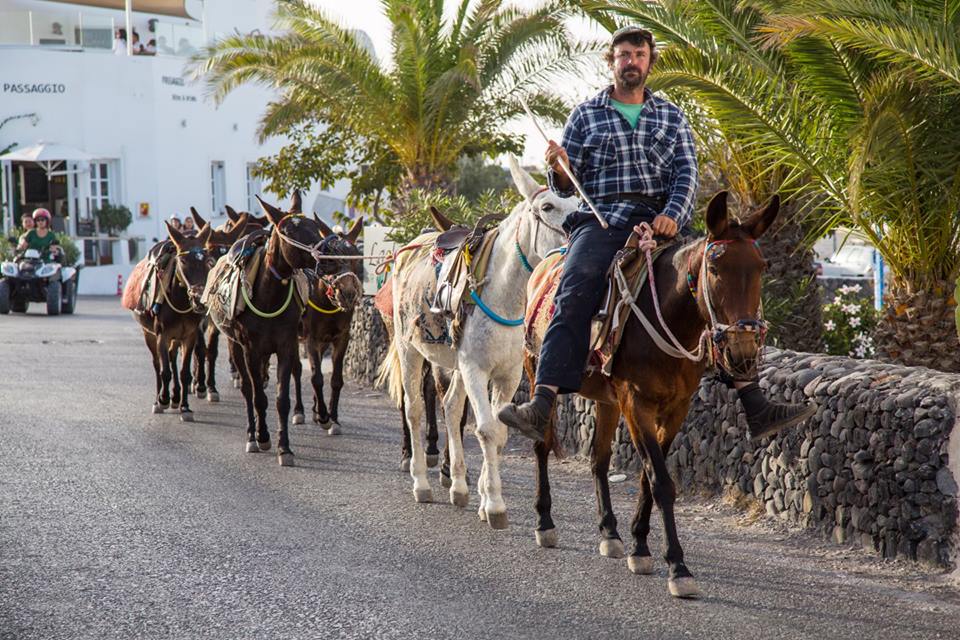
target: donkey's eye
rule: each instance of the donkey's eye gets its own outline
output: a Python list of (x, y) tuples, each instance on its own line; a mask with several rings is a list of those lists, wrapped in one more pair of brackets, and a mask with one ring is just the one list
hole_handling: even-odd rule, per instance
[(554, 210), (555, 208), (553, 204), (549, 203), (546, 203), (542, 205), (541, 210), (544, 212), (549, 212)]
[(709, 266), (708, 264), (708, 269), (709, 273), (715, 276), (719, 276), (719, 272), (716, 266), (712, 264), (710, 264)]

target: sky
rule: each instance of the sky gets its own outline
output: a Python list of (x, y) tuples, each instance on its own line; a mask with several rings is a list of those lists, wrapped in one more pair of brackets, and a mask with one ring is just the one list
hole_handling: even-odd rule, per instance
[[(382, 13), (380, 0), (310, 0), (329, 16), (338, 19), (347, 27), (362, 29), (370, 36), (377, 54), (381, 59), (389, 55), (389, 24)], [(522, 160), (523, 164), (535, 164), (542, 163), (546, 144), (532, 123), (525, 119), (510, 123), (505, 129), (523, 134), (526, 138), (526, 145)], [(563, 95), (572, 100), (585, 99), (594, 93), (599, 80), (595, 78), (584, 78), (581, 84), (571, 78), (571, 86), (563, 91)], [(584, 20), (571, 23), (571, 28), (576, 36), (582, 39), (593, 39), (601, 37), (602, 33), (598, 28)], [(513, 4), (522, 8), (531, 8), (541, 4), (542, 0), (514, 0)], [(547, 134), (559, 142), (561, 132), (560, 128), (546, 128)], [(451, 12), (458, 3), (451, 0), (445, 0)], [(502, 164), (506, 164), (506, 159), (501, 159)]]

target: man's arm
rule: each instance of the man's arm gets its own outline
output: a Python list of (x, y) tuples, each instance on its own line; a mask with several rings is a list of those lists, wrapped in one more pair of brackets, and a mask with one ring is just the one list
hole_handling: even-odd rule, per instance
[[(578, 107), (570, 115), (564, 128), (560, 145), (567, 154), (571, 170), (575, 176), (580, 177), (581, 171), (582, 150), (584, 137), (582, 126), (582, 118)], [(556, 167), (551, 167), (547, 173), (548, 185), (557, 195), (567, 198), (575, 195), (575, 190), (570, 180), (562, 170), (558, 172)]]
[(662, 213), (675, 221), (679, 230), (692, 218), (698, 185), (699, 175), (696, 152), (691, 128), (685, 117), (681, 116), (681, 121), (677, 131), (676, 147), (671, 176), (667, 203)]

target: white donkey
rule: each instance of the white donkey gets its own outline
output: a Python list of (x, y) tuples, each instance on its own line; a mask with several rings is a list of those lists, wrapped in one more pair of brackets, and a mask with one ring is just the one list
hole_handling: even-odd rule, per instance
[(412, 446), (411, 474), (416, 502), (432, 502), (421, 429), (424, 406), (421, 390), (423, 359), (452, 372), (451, 384), (443, 399), (451, 469), (450, 501), (461, 508), (469, 504), (464, 453), (459, 426), (466, 392), (476, 417), (476, 433), (483, 452), (483, 466), (478, 483), (480, 502), (478, 516), (495, 529), (507, 528), (508, 521), (501, 489), (499, 459), (507, 440), (507, 427), (495, 418), (501, 405), (512, 400), (521, 379), (524, 335), (523, 319), (526, 301), (526, 285), (532, 269), (550, 251), (561, 245), (565, 238), (561, 225), (566, 215), (577, 208), (576, 198), (561, 198), (539, 184), (510, 157), (511, 174), (517, 188), (524, 199), (499, 226), (500, 233), (494, 245), (479, 305), (465, 321), (459, 347), (424, 342), (416, 319), (427, 310), (436, 290), (436, 272), (429, 256), (401, 264), (393, 278), (393, 343), (385, 366), (395, 392), (398, 373), (401, 379)]

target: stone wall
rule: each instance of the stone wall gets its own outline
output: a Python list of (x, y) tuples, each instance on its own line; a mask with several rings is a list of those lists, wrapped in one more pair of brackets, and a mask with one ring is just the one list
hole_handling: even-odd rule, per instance
[[(680, 491), (731, 491), (758, 500), (769, 515), (801, 527), (815, 530), (841, 544), (852, 544), (871, 549), (889, 558), (902, 556), (942, 567), (955, 563), (958, 555), (957, 497), (960, 474), (960, 427), (956, 427), (960, 376), (921, 368), (910, 368), (872, 361), (768, 349), (760, 382), (771, 398), (783, 401), (814, 400), (820, 408), (812, 419), (776, 438), (751, 444), (735, 392), (706, 376), (692, 402), (690, 412), (668, 455), (668, 465)], [(384, 335), (382, 323), (368, 303), (356, 315), (347, 375), (368, 384), (376, 370), (371, 358), (381, 359), (385, 349), (376, 342)], [(594, 426), (592, 402), (576, 396), (565, 396), (558, 407), (558, 435), (566, 453), (589, 456)], [(614, 440), (613, 467), (637, 472), (640, 462), (622, 424)], [(526, 397), (524, 382), (517, 396)]]

